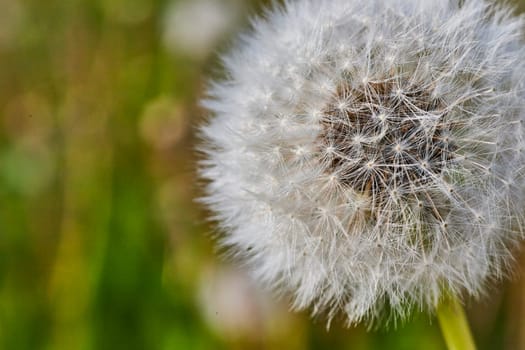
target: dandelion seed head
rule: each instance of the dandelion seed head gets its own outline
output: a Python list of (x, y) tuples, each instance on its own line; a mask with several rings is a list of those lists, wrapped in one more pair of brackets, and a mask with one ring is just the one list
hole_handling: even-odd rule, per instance
[(204, 202), (212, 209), (223, 233), (221, 243), (250, 264), (254, 277), (278, 291), (292, 295), (295, 309), (311, 308), (313, 314), (325, 313), (329, 320), (342, 313), (349, 324), (378, 321), (388, 308), (394, 317), (406, 318), (411, 305), (432, 311), (445, 293), (479, 295), (485, 291), (487, 283), (504, 275), (512, 258), (511, 252), (524, 224), (521, 204), (525, 199), (525, 83), (522, 77), (525, 67), (522, 17), (513, 17), (510, 10), (484, 0), (444, 1), (389, 0), (353, 1), (290, 0), (253, 21), (253, 30), (240, 38), (237, 49), (223, 57), (228, 79), (210, 84), (209, 96), (203, 103), (213, 116), (201, 129), (205, 156), (199, 172), (208, 182)]

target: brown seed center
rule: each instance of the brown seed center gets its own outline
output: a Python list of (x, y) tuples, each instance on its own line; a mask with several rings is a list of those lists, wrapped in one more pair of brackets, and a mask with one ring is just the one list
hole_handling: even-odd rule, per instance
[(341, 183), (371, 197), (373, 207), (379, 208), (384, 200), (393, 195), (414, 194), (424, 191), (423, 186), (434, 180), (454, 158), (454, 145), (450, 140), (451, 124), (447, 122), (442, 102), (432, 96), (428, 89), (406, 88), (395, 82), (388, 81), (375, 83), (370, 82), (354, 88), (348, 83), (341, 84), (333, 98), (323, 112), (321, 140), (328, 163), (327, 169), (330, 173), (335, 174)]

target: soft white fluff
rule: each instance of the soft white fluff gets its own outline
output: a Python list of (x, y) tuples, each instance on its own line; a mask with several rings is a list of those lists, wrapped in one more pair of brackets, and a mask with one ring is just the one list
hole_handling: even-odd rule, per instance
[(253, 21), (253, 30), (239, 38), (236, 49), (223, 57), (227, 79), (212, 83), (204, 104), (211, 114), (209, 122), (201, 128), (205, 158), (201, 165), (201, 174), (208, 182), (205, 203), (212, 209), (223, 233), (221, 242), (248, 262), (256, 278), (280, 292), (292, 294), (295, 309), (312, 308), (314, 314), (326, 312), (328, 319), (342, 312), (350, 323), (377, 320), (387, 309), (403, 318), (412, 307), (433, 310), (445, 293), (479, 295), (490, 280), (500, 278), (508, 269), (513, 245), (520, 236), (525, 183), (525, 128), (524, 95), (525, 53), (522, 42), (523, 20), (512, 15), (510, 10), (482, 0), (387, 0), (290, 0)]

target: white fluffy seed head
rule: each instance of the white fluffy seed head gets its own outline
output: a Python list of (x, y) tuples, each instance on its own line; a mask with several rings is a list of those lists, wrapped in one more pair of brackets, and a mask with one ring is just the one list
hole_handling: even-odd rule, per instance
[(292, 294), (295, 309), (312, 308), (314, 314), (325, 313), (329, 319), (341, 312), (350, 324), (377, 320), (388, 308), (394, 316), (404, 317), (412, 306), (432, 311), (445, 293), (479, 295), (490, 280), (501, 277), (507, 270), (513, 245), (519, 237), (523, 223), (521, 203), (525, 200), (525, 135), (523, 22), (507, 9), (482, 0), (451, 1), (382, 0), (291, 0), (254, 21), (252, 32), (241, 37), (236, 50), (223, 57), (228, 79), (213, 83), (204, 104), (213, 116), (201, 130), (206, 158), (201, 164), (201, 176), (209, 181), (204, 202), (213, 210), (223, 232), (222, 243), (249, 263), (256, 278), (282, 292)]

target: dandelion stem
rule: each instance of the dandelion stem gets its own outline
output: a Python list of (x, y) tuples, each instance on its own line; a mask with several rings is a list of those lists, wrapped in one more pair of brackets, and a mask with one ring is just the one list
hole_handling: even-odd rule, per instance
[(464, 311), (462, 306), (456, 297), (450, 296), (442, 301), (441, 305), (438, 307), (437, 314), (442, 332), (446, 343), (449, 350), (474, 350), (476, 349)]

